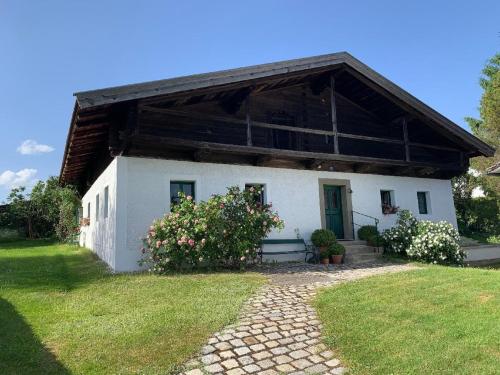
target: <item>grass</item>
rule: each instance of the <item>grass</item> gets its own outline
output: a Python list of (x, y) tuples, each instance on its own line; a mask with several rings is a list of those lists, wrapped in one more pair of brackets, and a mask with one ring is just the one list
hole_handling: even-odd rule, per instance
[(475, 268), (462, 269), (437, 266), (427, 266), (422, 269), (408, 272), (373, 277), (323, 290), (315, 301), (319, 315), (325, 326), (326, 343), (337, 350), (338, 354), (351, 369), (354, 374), (498, 374), (500, 367), (500, 271)]
[(264, 281), (260, 275), (249, 273), (225, 273), (155, 276), (144, 274), (128, 274), (112, 275), (87, 249), (41, 241), (25, 241), (0, 244), (0, 374), (75, 374), (130, 373), (153, 374), (173, 372), (203, 344), (209, 335), (235, 319), (242, 304)]

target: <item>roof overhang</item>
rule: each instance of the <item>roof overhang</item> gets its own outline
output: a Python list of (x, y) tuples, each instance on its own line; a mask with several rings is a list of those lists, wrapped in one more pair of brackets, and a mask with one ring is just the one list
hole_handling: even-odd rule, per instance
[(65, 152), (61, 169), (61, 179), (63, 180), (72, 136), (77, 128), (77, 120), (86, 116), (95, 116), (120, 103), (125, 103), (130, 101), (202, 91), (206, 89), (226, 89), (238, 84), (255, 82), (274, 77), (313, 73), (331, 70), (342, 67), (354, 75), (361, 78), (368, 84), (375, 86), (383, 94), (398, 104), (429, 119), (471, 147), (468, 157), (483, 155), (488, 156), (494, 155), (495, 150), (490, 146), (445, 117), (375, 71), (346, 52), (331, 54), (252, 66), (221, 71), (128, 85), (76, 93), (76, 102), (69, 131)]

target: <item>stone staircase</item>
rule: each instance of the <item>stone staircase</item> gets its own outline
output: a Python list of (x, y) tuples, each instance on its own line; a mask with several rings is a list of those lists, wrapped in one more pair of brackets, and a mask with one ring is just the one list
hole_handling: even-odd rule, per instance
[(367, 245), (366, 241), (354, 240), (339, 240), (338, 242), (345, 247), (346, 251), (344, 259), (344, 263), (350, 265), (367, 263), (380, 261), (382, 256), (382, 248), (378, 248), (371, 246)]

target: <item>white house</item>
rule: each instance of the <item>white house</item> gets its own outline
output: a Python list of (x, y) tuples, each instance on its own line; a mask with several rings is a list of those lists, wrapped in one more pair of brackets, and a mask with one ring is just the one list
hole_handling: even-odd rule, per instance
[(327, 55), (93, 91), (78, 93), (70, 128), (60, 176), (62, 182), (76, 185), (83, 194), (82, 213), (87, 225), (82, 226), (80, 244), (93, 250), (116, 271), (138, 270), (142, 239), (152, 221), (170, 210), (170, 205), (179, 190), (194, 196), (195, 200), (204, 200), (214, 193), (224, 193), (228, 186), (264, 185), (264, 201), (271, 202), (285, 222), (285, 229), (270, 236), (275, 239), (309, 238), (313, 230), (322, 227), (332, 229), (341, 239), (354, 240), (358, 226), (378, 222), (380, 230), (394, 225), (396, 208), (411, 209), (418, 217), (433, 220), (446, 220), (456, 225), (450, 178), (467, 171), (470, 156), (493, 155), (493, 149), (346, 53)]

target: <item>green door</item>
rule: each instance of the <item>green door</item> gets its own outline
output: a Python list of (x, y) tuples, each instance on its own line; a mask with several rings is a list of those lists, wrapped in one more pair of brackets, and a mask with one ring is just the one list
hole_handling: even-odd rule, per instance
[(343, 217), (342, 210), (341, 187), (340, 186), (324, 185), (325, 218), (326, 220), (326, 228), (332, 230), (339, 239), (344, 239)]

